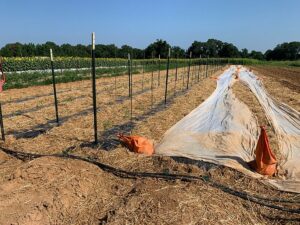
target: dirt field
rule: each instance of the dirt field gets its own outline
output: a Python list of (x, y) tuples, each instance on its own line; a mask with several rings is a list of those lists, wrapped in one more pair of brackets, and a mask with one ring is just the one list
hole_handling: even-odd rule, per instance
[[(216, 82), (213, 78), (206, 78), (202, 67), (201, 80), (197, 82), (197, 68), (193, 68), (190, 78), (190, 88), (186, 92), (186, 68), (180, 70), (176, 84), (173, 70), (170, 77), (167, 108), (163, 105), (164, 93), (165, 72), (161, 71), (161, 82), (158, 86), (158, 73), (153, 73), (153, 92), (151, 92), (151, 73), (140, 75), (134, 75), (133, 119), (130, 120), (130, 100), (128, 96), (128, 80), (127, 76), (98, 79), (97, 84), (97, 96), (100, 145), (93, 145), (91, 81), (83, 81), (58, 85), (59, 112), (61, 120), (60, 126), (55, 125), (52, 86), (46, 86), (7, 91), (1, 94), (5, 126), (7, 134), (5, 143), (1, 142), (0, 161), (0, 224), (300, 224), (299, 214), (273, 209), (269, 205), (284, 207), (292, 210), (300, 208), (300, 195), (280, 192), (269, 187), (234, 170), (202, 162), (176, 158), (154, 156), (150, 157), (135, 154), (122, 147), (115, 139), (115, 135), (120, 132), (138, 134), (158, 142), (166, 130), (204, 101), (215, 90)], [(250, 67), (261, 78), (268, 92), (277, 99), (300, 111), (300, 68)], [(243, 85), (236, 83), (234, 87), (235, 94), (248, 106), (258, 119), (259, 124), (266, 125), (272, 148), (280, 159), (274, 134), (253, 94)], [(111, 168), (93, 164), (82, 159), (87, 159), (103, 163), (118, 169), (134, 172), (150, 172), (166, 174), (182, 174), (201, 177), (199, 180), (151, 178), (147, 174), (137, 177), (120, 175)], [(238, 195), (245, 193), (258, 195), (275, 201), (260, 199), (261, 205), (245, 199)], [(26, 153), (49, 154), (64, 154), (52, 156), (38, 157), (4, 151), (6, 149)], [(212, 77), (219, 75), (223, 70), (211, 74)], [(70, 159), (69, 154), (82, 158)], [(280, 202), (281, 198), (294, 203)]]

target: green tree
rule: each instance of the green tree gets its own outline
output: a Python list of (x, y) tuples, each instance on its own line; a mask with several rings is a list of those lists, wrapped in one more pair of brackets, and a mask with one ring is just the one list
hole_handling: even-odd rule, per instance
[(161, 58), (166, 58), (168, 54), (168, 51), (171, 46), (165, 41), (161, 39), (157, 39), (154, 43), (150, 44), (145, 50), (146, 59), (147, 58), (151, 58), (153, 53), (155, 57), (158, 57), (160, 55)]
[(223, 47), (224, 43), (222, 41), (214, 39), (208, 39), (207, 42), (202, 42), (194, 41), (187, 51), (188, 52), (192, 51), (193, 55), (193, 57), (199, 57), (200, 55), (203, 57), (218, 57), (220, 56), (220, 52)]
[(220, 58), (221, 57), (228, 58), (235, 58), (240, 57), (240, 55), (239, 51), (237, 47), (230, 43), (224, 43), (222, 48), (219, 53)]
[(74, 53), (76, 53), (75, 49), (72, 45), (68, 44), (62, 44), (60, 47), (60, 54), (64, 56), (73, 56), (77, 55)]
[(175, 58), (179, 57), (177, 58), (184, 58), (185, 56), (185, 50), (181, 48), (178, 46), (173, 46), (171, 49), (171, 57)]
[(1, 50), (1, 54), (2, 56), (11, 57), (18, 57), (22, 56), (22, 44), (18, 42), (14, 43), (13, 43), (5, 45)]
[(75, 55), (76, 53), (76, 56), (81, 57), (86, 57), (90, 56), (91, 52), (91, 50), (88, 46), (84, 46), (84, 45), (79, 44), (75, 46), (76, 51)]
[(114, 44), (107, 45), (99, 44), (95, 46), (95, 56), (98, 58), (111, 58), (116, 57), (118, 49)]
[(246, 48), (242, 48), (244, 49), (241, 49), (240, 56), (243, 58), (247, 58), (249, 55), (248, 50)]
[[(208, 54), (211, 57), (218, 57), (220, 56), (220, 52), (223, 48), (224, 44), (222, 41), (214, 39), (208, 39), (208, 41), (206, 43)], [(233, 46), (232, 43), (231, 45)]]
[(132, 58), (133, 52), (133, 48), (131, 46), (127, 45), (123, 45), (122, 47), (121, 45), (121, 49), (119, 49), (118, 53), (118, 57), (123, 58), (127, 58), (128, 56), (128, 54), (129, 52)]
[(264, 60), (265, 58), (263, 53), (258, 51), (251, 51), (251, 53), (249, 55), (250, 58), (261, 60)]
[(266, 51), (265, 56), (267, 60), (296, 60), (300, 59), (300, 42), (290, 42), (288, 43), (283, 43), (278, 45), (272, 50), (270, 50)]
[(207, 46), (205, 42), (202, 42), (194, 41), (190, 47), (188, 48), (187, 52), (191, 52), (193, 53), (193, 57), (200, 57), (200, 55), (203, 57), (207, 57), (208, 53), (207, 48)]

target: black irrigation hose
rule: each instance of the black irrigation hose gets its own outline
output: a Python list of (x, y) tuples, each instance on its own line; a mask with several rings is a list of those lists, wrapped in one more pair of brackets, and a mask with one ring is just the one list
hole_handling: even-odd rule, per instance
[(14, 151), (0, 147), (0, 149), (6, 153), (15, 157), (23, 160), (49, 156), (53, 157), (66, 158), (80, 160), (93, 164), (105, 171), (113, 174), (119, 177), (128, 179), (145, 178), (154, 178), (168, 180), (178, 180), (185, 181), (189, 182), (199, 180), (207, 182), (213, 187), (220, 189), (224, 192), (235, 196), (269, 208), (279, 210), (290, 213), (296, 214), (300, 214), (300, 209), (291, 209), (284, 207), (265, 202), (261, 202), (260, 200), (281, 202), (298, 203), (300, 202), (286, 200), (282, 199), (269, 199), (262, 197), (254, 195), (249, 195), (248, 193), (232, 189), (226, 186), (210, 180), (205, 176), (197, 176), (178, 174), (153, 173), (147, 172), (135, 172), (127, 171), (110, 166), (91, 159), (85, 158), (79, 156), (67, 154), (60, 154), (44, 155), (40, 154), (26, 153)]

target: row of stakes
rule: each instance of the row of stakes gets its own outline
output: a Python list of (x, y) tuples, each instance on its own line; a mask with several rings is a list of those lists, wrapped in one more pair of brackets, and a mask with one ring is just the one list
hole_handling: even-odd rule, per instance
[[(92, 85), (93, 107), (94, 134), (94, 143), (96, 144), (98, 143), (97, 108), (96, 82), (96, 76), (95, 53), (95, 34), (93, 31), (92, 36), (92, 52), (91, 56), (92, 60)], [(54, 61), (53, 52), (51, 48), (50, 51), (51, 68), (52, 76), (53, 92), (54, 98), (55, 112), (56, 122), (58, 127), (60, 125), (58, 109), (58, 103), (56, 87), (56, 83), (54, 67)], [(131, 121), (133, 116), (132, 114), (133, 110), (133, 94), (132, 90), (133, 82), (132, 84), (133, 79), (132, 74), (132, 61), (129, 53), (128, 55), (128, 81), (129, 91), (128, 95), (130, 99), (130, 113)], [(167, 59), (166, 75), (165, 84), (164, 103), (166, 106), (167, 101), (169, 77), (170, 61), (171, 50), (169, 47)], [(3, 141), (5, 141), (5, 136), (3, 119), (1, 101), (0, 103), (0, 116), (1, 136)], [(189, 89), (190, 82), (190, 74), (191, 64), (192, 52), (190, 52), (188, 66), (187, 76), (186, 89)], [(2, 63), (2, 58), (0, 61), (0, 71), (3, 77), (5, 77), (3, 70)], [(208, 59), (207, 57), (205, 73), (205, 77), (208, 77)], [(177, 76), (178, 64), (176, 61), (175, 74), (175, 83), (177, 80)], [(151, 90), (153, 90), (153, 78), (154, 74), (152, 69), (151, 78)], [(160, 59), (159, 62), (159, 66), (158, 83), (160, 83)], [(153, 106), (153, 91), (152, 93), (151, 101)], [(199, 83), (199, 70), (197, 79)], [(152, 59), (154, 58), (152, 53)], [(143, 68), (143, 74), (144, 72), (144, 66)], [(200, 64), (199, 69), (200, 71)]]

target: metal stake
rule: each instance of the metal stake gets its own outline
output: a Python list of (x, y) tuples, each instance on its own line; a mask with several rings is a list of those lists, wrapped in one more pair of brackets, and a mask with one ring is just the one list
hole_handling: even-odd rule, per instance
[(2, 106), (0, 102), (0, 120), (1, 132), (2, 140), (5, 141), (5, 137), (4, 126), (3, 119), (2, 110)]
[(160, 55), (159, 53), (158, 64), (158, 68), (159, 66), (158, 71), (158, 86), (160, 86)]
[(191, 62), (192, 52), (190, 52), (189, 58), (188, 71), (187, 84), (187, 90), (189, 87), (189, 82), (190, 74), (190, 70)]
[(133, 101), (132, 96), (133, 98), (132, 93), (132, 61), (130, 57), (130, 54), (128, 54), (128, 67), (129, 83), (129, 89), (130, 105), (130, 117), (131, 115), (130, 119), (132, 120), (132, 104), (133, 106), (132, 102), (133, 103), (132, 99)]
[(174, 94), (174, 96), (176, 92), (176, 88), (178, 76), (178, 56), (176, 57), (176, 61), (175, 76), (175, 81)]
[(93, 100), (93, 104), (94, 122), (94, 141), (96, 145), (98, 143), (97, 128), (97, 111), (96, 94), (96, 79), (95, 62), (95, 34), (93, 31), (92, 36), (92, 88)]
[(52, 78), (53, 87), (54, 95), (55, 111), (57, 125), (59, 125), (58, 107), (57, 95), (56, 88), (56, 82), (54, 70), (54, 62), (52, 49), (50, 49), (50, 56), (51, 62)]
[(128, 86), (129, 90), (128, 88), (129, 92), (129, 96), (128, 94), (129, 98), (131, 94), (131, 85), (130, 87), (131, 83), (131, 77), (130, 72), (131, 74), (131, 70), (130, 66), (131, 68), (130, 63), (131, 65), (130, 60), (130, 53), (128, 53)]
[(153, 87), (154, 73), (154, 66), (153, 68), (154, 64), (154, 56), (152, 52), (152, 65), (151, 80), (151, 110), (153, 107)]
[(207, 55), (206, 62), (206, 79), (208, 76), (208, 57)]
[(168, 56), (167, 61), (167, 65), (166, 78), (165, 93), (165, 106), (167, 102), (167, 96), (168, 84), (169, 70), (170, 56), (171, 49), (169, 48)]

